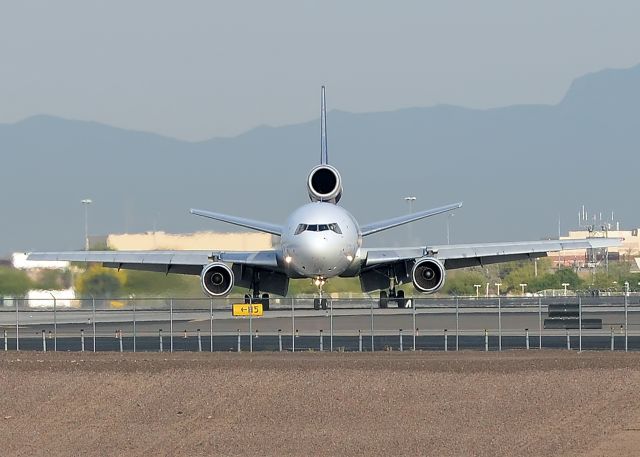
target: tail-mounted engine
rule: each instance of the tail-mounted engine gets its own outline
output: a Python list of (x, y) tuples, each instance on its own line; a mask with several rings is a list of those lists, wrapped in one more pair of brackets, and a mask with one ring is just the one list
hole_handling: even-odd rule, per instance
[(340, 174), (335, 168), (329, 165), (323, 164), (312, 169), (309, 175), (307, 184), (310, 198), (313, 202), (318, 201), (336, 203), (340, 200), (343, 188)]
[(210, 296), (215, 297), (226, 296), (231, 290), (234, 284), (234, 275), (231, 269), (223, 263), (216, 262), (206, 265), (203, 269), (201, 275), (201, 284), (204, 292)]
[(445, 282), (446, 271), (442, 263), (434, 257), (424, 257), (416, 261), (412, 270), (412, 280), (415, 288), (426, 293), (433, 293), (442, 288)]

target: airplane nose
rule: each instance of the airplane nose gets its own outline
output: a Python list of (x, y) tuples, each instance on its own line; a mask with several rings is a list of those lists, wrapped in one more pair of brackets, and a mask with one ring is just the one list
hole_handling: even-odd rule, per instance
[(327, 267), (332, 268), (331, 262), (332, 254), (331, 245), (325, 236), (312, 236), (297, 245), (291, 254), (291, 263), (295, 266), (299, 273), (306, 275), (326, 275), (329, 271)]

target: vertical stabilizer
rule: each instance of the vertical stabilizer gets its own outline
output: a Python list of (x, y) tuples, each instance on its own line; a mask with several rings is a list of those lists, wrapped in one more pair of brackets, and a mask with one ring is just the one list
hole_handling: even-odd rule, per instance
[(321, 161), (320, 159), (321, 164), (328, 164), (327, 138), (326, 125), (326, 114), (325, 91), (325, 86), (322, 86), (321, 91)]

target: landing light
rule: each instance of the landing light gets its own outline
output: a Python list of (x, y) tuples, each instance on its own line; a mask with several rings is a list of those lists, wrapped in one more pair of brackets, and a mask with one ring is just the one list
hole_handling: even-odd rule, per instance
[(353, 256), (351, 255), (347, 255), (346, 257), (349, 262), (353, 261)]
[(284, 260), (285, 260), (286, 263), (291, 263), (292, 259), (292, 257), (290, 256), (286, 256)]

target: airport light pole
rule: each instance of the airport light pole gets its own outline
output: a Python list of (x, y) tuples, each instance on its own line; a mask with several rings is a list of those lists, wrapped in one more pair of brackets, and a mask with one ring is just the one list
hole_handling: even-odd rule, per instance
[(567, 296), (567, 287), (571, 284), (567, 283), (562, 283), (561, 285), (563, 286), (564, 290), (564, 296)]
[[(405, 196), (404, 199), (408, 204), (409, 208), (409, 214), (413, 214), (413, 204), (417, 199), (417, 197), (413, 196)], [(412, 238), (412, 224), (408, 224), (408, 228), (407, 226), (408, 232), (409, 242), (411, 242)]]
[(417, 197), (413, 196), (407, 196), (403, 198), (405, 199), (404, 200), (408, 202), (409, 206), (409, 212), (412, 213), (413, 213), (413, 201), (414, 203), (417, 199)]
[(497, 295), (499, 298), (500, 294), (500, 286), (503, 284), (499, 283), (495, 283), (495, 285), (497, 288)]
[(80, 202), (84, 205), (84, 209), (85, 241), (85, 251), (89, 251), (89, 245), (88, 224), (88, 206), (92, 203), (92, 199), (84, 199)]
[(455, 213), (449, 213), (447, 216), (447, 226), (446, 224), (447, 232), (446, 231), (447, 239), (447, 245), (451, 244), (450, 243), (450, 221), (451, 217), (455, 216)]
[(474, 286), (476, 290), (476, 297), (478, 300), (479, 296), (479, 288), (482, 286), (479, 284), (474, 284)]
[(524, 297), (525, 293), (525, 288), (527, 287), (527, 283), (521, 283), (519, 284), (522, 289), (522, 294)]

